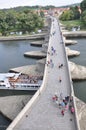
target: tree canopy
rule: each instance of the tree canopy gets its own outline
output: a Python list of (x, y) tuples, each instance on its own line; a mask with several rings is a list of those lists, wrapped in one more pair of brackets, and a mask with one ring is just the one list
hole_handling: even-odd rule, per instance
[(60, 15), (60, 20), (64, 21), (67, 20), (73, 20), (80, 19), (80, 13), (77, 6), (73, 7), (70, 7), (70, 9), (63, 12), (61, 16)]
[(4, 10), (0, 11), (0, 31), (2, 35), (6, 35), (10, 33), (11, 32), (22, 32), (24, 35), (27, 31), (29, 33), (38, 29), (41, 29), (43, 27), (44, 23), (42, 17), (39, 16), (35, 11), (29, 10), (24, 10), (19, 12), (11, 9), (11, 10), (6, 11)]
[(86, 25), (86, 9), (82, 14), (81, 19), (84, 25)]
[(86, 10), (86, 0), (84, 0), (80, 3), (80, 7), (82, 11), (82, 12)]
[(83, 0), (80, 5), (81, 11), (82, 11), (81, 15), (81, 19), (84, 25), (86, 26), (86, 0)]

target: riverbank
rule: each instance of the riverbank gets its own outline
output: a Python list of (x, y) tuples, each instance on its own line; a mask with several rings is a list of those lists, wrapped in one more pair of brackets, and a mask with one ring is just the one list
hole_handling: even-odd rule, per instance
[[(0, 41), (10, 41), (23, 40), (35, 40), (40, 39), (38, 40), (43, 40), (45, 37), (46, 36), (48, 35), (48, 32), (44, 32), (46, 33), (42, 33), (31, 35), (27, 35), (23, 36), (25, 35), (21, 36), (4, 36), (0, 37)], [(81, 38), (80, 37), (84, 38), (82, 37), (86, 37), (86, 31), (63, 31), (62, 34), (63, 32), (63, 36), (67, 38), (77, 37)], [(76, 43), (76, 40), (75, 42), (68, 40), (70, 41), (65, 41), (65, 43), (70, 44)], [(34, 43), (33, 42), (33, 44), (34, 44)], [(40, 43), (39, 42), (39, 44), (40, 44)]]
[(77, 38), (75, 37), (79, 38), (77, 37), (82, 38), (86, 37), (86, 31), (67, 31), (65, 32), (61, 32), (63, 33), (63, 37), (64, 36), (67, 38), (74, 38), (72, 37)]
[(23, 36), (25, 35), (21, 36), (4, 36), (0, 37), (0, 41), (9, 41), (10, 39), (10, 41), (23, 40), (33, 40), (40, 39), (38, 40), (42, 39), (40, 40), (44, 39), (44, 38), (48, 33), (46, 31), (45, 33), (41, 33), (32, 35), (27, 35)]

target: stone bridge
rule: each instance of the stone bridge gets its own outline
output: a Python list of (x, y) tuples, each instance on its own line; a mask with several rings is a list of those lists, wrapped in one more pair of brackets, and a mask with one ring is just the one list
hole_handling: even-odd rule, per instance
[[(45, 67), (43, 82), (40, 88), (39, 89), (32, 98), (27, 104), (24, 108), (14, 120), (7, 129), (8, 130), (80, 130), (79, 124), (77, 116), (77, 112), (75, 99), (74, 94), (73, 87), (69, 70), (68, 61), (65, 49), (64, 41), (63, 40), (63, 36), (60, 29), (59, 21), (53, 17), (53, 19), (51, 16), (51, 25), (50, 32), (48, 49)], [(67, 107), (68, 105), (68, 109), (67, 110), (65, 106), (59, 106), (60, 103), (64, 101), (61, 100), (64, 98), (68, 95), (73, 98), (72, 104), (75, 110), (75, 111), (72, 115), (71, 112), (69, 109), (69, 103), (71, 102), (68, 102)], [(58, 96), (58, 100), (57, 101), (53, 101), (52, 98), (55, 94)], [(64, 115), (61, 114), (62, 110), (64, 110)]]

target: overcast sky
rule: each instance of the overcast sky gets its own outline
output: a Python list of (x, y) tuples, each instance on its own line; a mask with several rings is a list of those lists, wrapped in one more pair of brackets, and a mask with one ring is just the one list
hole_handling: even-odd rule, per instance
[(68, 5), (69, 4), (78, 3), (84, 0), (0, 0), (0, 9), (4, 8), (8, 8), (20, 6), (28, 6), (41, 5), (43, 6), (48, 5), (54, 5), (58, 7), (59, 6)]

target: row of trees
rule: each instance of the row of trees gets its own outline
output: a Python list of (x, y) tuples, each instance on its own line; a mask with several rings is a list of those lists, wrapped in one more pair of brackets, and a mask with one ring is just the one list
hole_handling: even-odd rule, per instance
[(83, 0), (80, 4), (81, 13), (80, 13), (78, 6), (72, 7), (70, 7), (70, 9), (63, 12), (61, 16), (60, 15), (60, 20), (64, 21), (71, 20), (75, 20), (79, 19), (84, 23), (82, 24), (86, 25), (86, 0)]
[(20, 12), (10, 9), (12, 10), (1, 10), (0, 13), (0, 33), (5, 36), (12, 32), (22, 32), (24, 35), (27, 31), (28, 33), (38, 30), (36, 29), (41, 29), (43, 26), (44, 25), (43, 18), (42, 18), (35, 12), (31, 10), (25, 10)]

